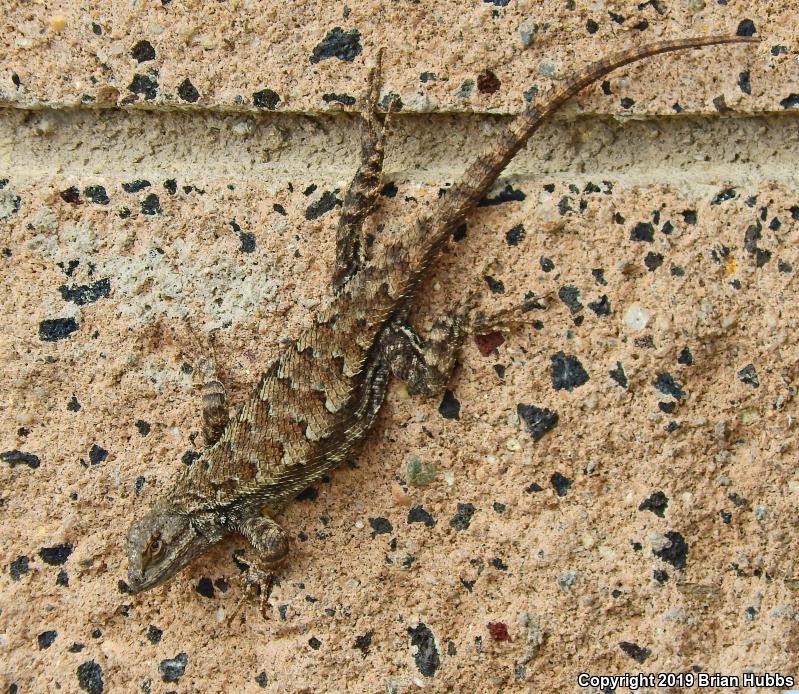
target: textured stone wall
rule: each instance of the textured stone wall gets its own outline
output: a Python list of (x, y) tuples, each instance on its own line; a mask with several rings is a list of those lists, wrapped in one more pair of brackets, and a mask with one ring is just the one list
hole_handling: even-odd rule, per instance
[[(799, 676), (797, 407), (799, 58), (796, 3), (681, 0), (599, 2), (267, 3), (108, 2), (101, 7), (4, 1), (0, 38), (0, 304), (4, 321), (0, 344), (0, 683), (7, 692), (154, 692), (576, 691), (578, 673), (775, 671)], [(254, 600), (243, 603), (233, 541), (212, 552), (162, 588), (135, 598), (124, 593), (124, 532), (201, 445), (196, 360), (213, 352), (235, 403), (242, 400), (283, 340), (300, 332), (327, 291), (338, 206), (358, 161), (358, 106), (377, 47), (385, 47), (384, 97), (400, 96), (403, 109), (393, 118), (381, 204), (371, 230), (378, 238), (402, 231), (529, 99), (538, 99), (574, 69), (610, 50), (664, 37), (737, 32), (763, 37), (762, 45), (717, 47), (647, 60), (586, 90), (515, 159), (426, 283), (415, 322), (422, 329), (468, 290), (481, 287), (486, 311), (520, 302), (529, 291), (545, 297), (544, 307), (501, 343), (470, 340), (444, 399), (420, 402), (395, 385), (372, 437), (358, 458), (303, 494), (279, 519), (295, 540), (264, 621)]]

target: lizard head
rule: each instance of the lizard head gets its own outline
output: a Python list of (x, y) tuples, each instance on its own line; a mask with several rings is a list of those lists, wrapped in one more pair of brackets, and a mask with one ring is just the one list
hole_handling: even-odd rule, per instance
[(206, 551), (213, 543), (195, 525), (189, 515), (165, 506), (158, 505), (142, 518), (132, 523), (128, 531), (127, 540), (127, 550), (129, 565), (128, 575), (130, 592), (136, 593), (150, 589), (164, 583), (198, 556)]

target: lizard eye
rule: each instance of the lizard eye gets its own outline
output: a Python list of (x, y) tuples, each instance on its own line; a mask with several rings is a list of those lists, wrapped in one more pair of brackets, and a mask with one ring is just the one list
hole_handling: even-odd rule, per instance
[(152, 558), (156, 557), (162, 550), (163, 544), (159, 538), (154, 538), (148, 545), (147, 550), (147, 554)]

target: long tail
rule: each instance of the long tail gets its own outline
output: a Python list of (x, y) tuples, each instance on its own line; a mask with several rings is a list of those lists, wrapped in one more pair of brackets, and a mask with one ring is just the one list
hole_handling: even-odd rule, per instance
[(541, 105), (530, 104), (526, 110), (511, 122), (495, 144), (485, 151), (471, 164), (458, 182), (453, 185), (449, 192), (438, 201), (423, 225), (427, 229), (420, 229), (424, 237), (423, 241), (431, 253), (448, 237), (452, 230), (465, 221), (465, 217), (488, 192), (501, 172), (537, 130), (566, 102), (580, 91), (618, 68), (654, 55), (680, 50), (698, 48), (711, 45), (733, 43), (759, 43), (759, 38), (731, 35), (718, 35), (714, 36), (664, 40), (641, 47), (624, 50), (590, 64), (567, 81)]

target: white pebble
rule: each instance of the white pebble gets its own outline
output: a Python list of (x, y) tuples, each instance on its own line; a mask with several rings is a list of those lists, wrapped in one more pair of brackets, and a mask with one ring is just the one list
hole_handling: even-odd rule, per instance
[(639, 331), (645, 329), (651, 318), (651, 315), (648, 311), (638, 304), (636, 303), (631, 305), (624, 314), (624, 322), (626, 326), (632, 330)]

